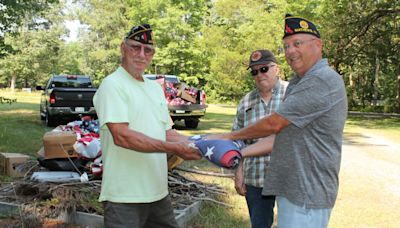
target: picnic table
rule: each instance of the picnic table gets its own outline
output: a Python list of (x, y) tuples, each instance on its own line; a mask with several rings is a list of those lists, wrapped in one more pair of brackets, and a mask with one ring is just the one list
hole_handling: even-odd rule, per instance
[(10, 105), (15, 102), (17, 102), (17, 99), (15, 98), (13, 99), (0, 96), (0, 102), (1, 104), (5, 103), (9, 103)]

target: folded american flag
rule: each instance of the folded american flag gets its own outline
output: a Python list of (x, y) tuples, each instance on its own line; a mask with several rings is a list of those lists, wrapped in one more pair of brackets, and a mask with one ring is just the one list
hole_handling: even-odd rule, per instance
[(239, 164), (242, 157), (240, 150), (240, 148), (244, 145), (240, 142), (236, 142), (231, 140), (212, 140), (202, 139), (202, 137), (198, 138), (198, 136), (194, 136), (189, 139), (198, 140), (194, 142), (195, 147), (199, 149), (199, 150), (205, 158), (217, 166), (229, 169), (235, 169)]

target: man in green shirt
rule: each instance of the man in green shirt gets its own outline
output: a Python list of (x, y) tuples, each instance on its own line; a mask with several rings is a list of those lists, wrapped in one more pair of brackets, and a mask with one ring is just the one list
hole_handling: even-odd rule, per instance
[(100, 123), (100, 133), (104, 166), (100, 199), (104, 206), (104, 222), (106, 227), (177, 227), (168, 193), (167, 153), (174, 154), (184, 159), (196, 160), (201, 158), (200, 152), (190, 147), (186, 136), (181, 135), (171, 128), (172, 124), (168, 111), (163, 91), (157, 83), (143, 77), (143, 72), (151, 63), (155, 50), (152, 31), (148, 24), (134, 26), (127, 35), (121, 44), (122, 63), (118, 69), (103, 80), (93, 99)]

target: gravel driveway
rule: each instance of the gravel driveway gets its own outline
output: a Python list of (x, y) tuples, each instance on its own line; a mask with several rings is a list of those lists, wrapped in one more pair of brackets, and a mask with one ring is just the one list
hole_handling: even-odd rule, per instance
[(330, 227), (394, 227), (400, 227), (400, 146), (399, 142), (394, 142), (366, 131), (361, 134), (351, 133), (345, 133), (340, 176), (340, 185), (338, 198), (331, 219)]

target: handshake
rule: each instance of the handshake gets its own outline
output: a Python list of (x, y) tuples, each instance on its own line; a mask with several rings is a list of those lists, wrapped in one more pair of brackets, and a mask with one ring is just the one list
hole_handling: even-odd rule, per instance
[(240, 151), (245, 145), (242, 141), (237, 141), (217, 139), (208, 139), (200, 135), (197, 135), (189, 137), (189, 141), (193, 141), (190, 146), (199, 150), (203, 157), (207, 158), (206, 159), (219, 167), (230, 169), (235, 169), (239, 165), (241, 158), (242, 160), (242, 155)]

